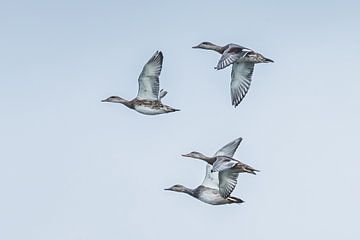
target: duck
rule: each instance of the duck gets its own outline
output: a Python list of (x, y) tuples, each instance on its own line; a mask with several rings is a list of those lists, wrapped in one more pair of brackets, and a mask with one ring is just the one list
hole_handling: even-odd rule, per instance
[(222, 171), (227, 169), (231, 169), (240, 173), (249, 173), (254, 175), (260, 171), (248, 165), (241, 162), (240, 161), (229, 156), (227, 155), (231, 155), (227, 153), (222, 149), (232, 149), (236, 151), (236, 150), (242, 141), (241, 137), (232, 141), (226, 145), (217, 152), (216, 152), (214, 156), (210, 157), (206, 156), (203, 154), (199, 152), (195, 151), (193, 151), (187, 154), (184, 154), (181, 156), (197, 159), (203, 160), (204, 161), (211, 165), (212, 165), (212, 167), (211, 171), (213, 172), (217, 172)]
[[(214, 205), (234, 204), (235, 203), (239, 204), (244, 202), (243, 200), (237, 197), (231, 196), (231, 194), (235, 188), (237, 183), (237, 179), (242, 169), (235, 167), (229, 167), (227, 166), (221, 167), (222, 164), (218, 163), (220, 167), (214, 171), (213, 166), (207, 161), (205, 177), (201, 185), (200, 185), (194, 189), (188, 188), (182, 185), (176, 184), (164, 190), (178, 192), (187, 194), (207, 204)], [(214, 154), (214, 157), (223, 156), (227, 157), (232, 158), (238, 147), (242, 139), (243, 138), (238, 138), (224, 146)]]
[(161, 103), (162, 97), (163, 99), (168, 92), (162, 89), (159, 91), (160, 86), (159, 79), (160, 74), (162, 69), (163, 59), (163, 55), (161, 51), (156, 51), (153, 55), (144, 66), (140, 75), (138, 79), (138, 92), (136, 98), (129, 101), (122, 98), (118, 96), (111, 96), (101, 101), (104, 102), (119, 103), (142, 114), (147, 115), (155, 115), (180, 111), (180, 110)]
[(255, 64), (260, 63), (269, 63), (274, 62), (272, 59), (265, 57), (261, 54), (254, 51), (249, 48), (245, 47), (235, 44), (231, 43), (224, 46), (219, 46), (210, 42), (203, 42), (195, 46), (192, 48), (199, 49), (212, 50), (222, 54), (217, 66), (213, 67), (217, 70), (220, 70), (232, 65), (231, 80), (230, 86), (231, 90), (231, 100), (232, 104), (235, 108), (239, 105), (246, 95), (250, 87), (251, 82)]

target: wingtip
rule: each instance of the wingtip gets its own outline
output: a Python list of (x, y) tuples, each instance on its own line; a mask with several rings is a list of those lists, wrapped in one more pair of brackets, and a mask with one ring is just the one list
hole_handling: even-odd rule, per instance
[(157, 50), (154, 54), (155, 59), (157, 56), (163, 57), (163, 54), (161, 50)]

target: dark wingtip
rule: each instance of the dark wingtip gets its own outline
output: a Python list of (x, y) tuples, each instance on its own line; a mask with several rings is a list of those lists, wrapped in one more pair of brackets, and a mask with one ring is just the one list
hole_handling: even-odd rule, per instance
[(162, 59), (163, 59), (163, 55), (162, 51), (158, 50), (157, 53), (158, 56)]

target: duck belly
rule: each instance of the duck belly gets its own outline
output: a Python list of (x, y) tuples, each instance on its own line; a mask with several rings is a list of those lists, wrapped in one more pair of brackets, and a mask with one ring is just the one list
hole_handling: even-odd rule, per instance
[(154, 115), (161, 114), (165, 112), (163, 109), (155, 109), (148, 106), (145, 106), (141, 105), (139, 106), (135, 106), (134, 108), (137, 112), (147, 115)]
[(222, 198), (218, 191), (213, 191), (209, 190), (211, 191), (205, 191), (201, 193), (198, 197), (199, 200), (208, 204), (214, 205), (218, 205), (227, 204), (229, 200)]

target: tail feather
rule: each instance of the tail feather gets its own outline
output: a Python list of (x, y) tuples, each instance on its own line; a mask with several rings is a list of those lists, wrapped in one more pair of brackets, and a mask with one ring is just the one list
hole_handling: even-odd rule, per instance
[(264, 60), (265, 63), (274, 62), (273, 60), (265, 57)]
[(173, 112), (180, 111), (180, 109), (173, 108), (169, 106), (164, 105), (165, 107), (165, 111), (168, 112)]
[(250, 173), (256, 175), (256, 172), (260, 172), (260, 171), (249, 166), (245, 164), (238, 164), (234, 167), (241, 172), (245, 172)]
[(240, 203), (238, 204), (245, 202), (241, 199), (236, 197), (230, 196), (226, 199), (230, 201), (230, 203)]
[(256, 169), (249, 167), (251, 168), (246, 168), (245, 171), (252, 174), (256, 175), (256, 172), (260, 172), (260, 171)]

